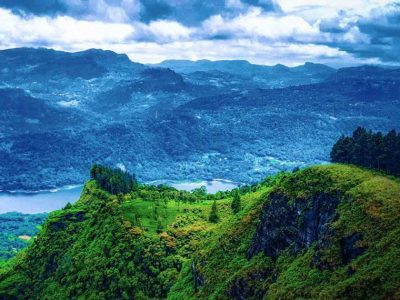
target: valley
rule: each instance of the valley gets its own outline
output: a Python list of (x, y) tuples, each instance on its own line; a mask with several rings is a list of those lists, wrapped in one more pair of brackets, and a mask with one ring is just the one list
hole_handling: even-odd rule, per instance
[(281, 66), (259, 66), (241, 61), (194, 62), (180, 61), (168, 61), (157, 66), (134, 63), (125, 55), (95, 49), (74, 53), (63, 52), (46, 49), (19, 48), (0, 51), (0, 101), (4, 102), (0, 117), (0, 190), (45, 190), (84, 182), (88, 177), (87, 171), (94, 162), (112, 166), (121, 165), (145, 182), (166, 178), (179, 181), (206, 180), (210, 178), (224, 178), (235, 182), (252, 183), (277, 172), (329, 161), (329, 152), (335, 140), (342, 134), (348, 134), (358, 126), (367, 126), (371, 129), (384, 131), (400, 128), (400, 80), (399, 69), (365, 66), (335, 70), (327, 66), (309, 63), (299, 67), (291, 68)]

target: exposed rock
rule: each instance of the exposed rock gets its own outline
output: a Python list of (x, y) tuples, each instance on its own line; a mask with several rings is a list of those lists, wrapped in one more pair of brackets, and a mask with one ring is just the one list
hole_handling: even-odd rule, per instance
[[(193, 280), (194, 287), (197, 292), (198, 288), (204, 286), (204, 279), (199, 270), (197, 266), (197, 265), (196, 261), (193, 261), (191, 268), (192, 272)], [(203, 259), (201, 263), (204, 267), (205, 264), (205, 262)]]
[(358, 241), (362, 240), (362, 235), (359, 233), (355, 233), (353, 234), (340, 240), (342, 259), (343, 264), (347, 264), (347, 263), (361, 255), (365, 252), (367, 248), (362, 246), (358, 246), (357, 243)]
[(68, 222), (82, 222), (85, 218), (85, 212), (81, 211), (77, 212), (71, 213), (66, 214), (55, 221), (49, 223), (51, 230), (56, 231), (62, 230), (66, 227)]
[(253, 271), (242, 275), (237, 277), (232, 283), (227, 293), (227, 297), (230, 299), (242, 300), (247, 299), (262, 299), (266, 293), (265, 289), (256, 289), (256, 283), (261, 281), (265, 281), (269, 274), (270, 274), (271, 270), (263, 270)]
[(262, 251), (268, 256), (275, 258), (284, 250), (290, 247), (293, 254), (299, 253), (302, 250), (307, 248), (315, 242), (320, 240), (330, 233), (329, 226), (332, 221), (337, 217), (336, 208), (339, 202), (339, 195), (323, 194), (323, 193), (315, 195), (308, 199), (297, 199), (292, 202), (285, 196), (279, 193), (272, 193), (262, 210), (258, 227), (254, 236), (247, 254), (249, 258)]

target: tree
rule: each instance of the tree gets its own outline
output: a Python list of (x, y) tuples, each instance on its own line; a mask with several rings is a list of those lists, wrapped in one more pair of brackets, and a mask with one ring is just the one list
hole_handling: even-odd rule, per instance
[(389, 133), (385, 135), (380, 132), (374, 133), (363, 128), (359, 127), (353, 133), (352, 137), (340, 137), (333, 147), (331, 153), (331, 162), (349, 163), (370, 168), (374, 168), (399, 176), (400, 174), (400, 135), (397, 134), (395, 130), (390, 131)]
[(157, 233), (161, 233), (163, 230), (163, 225), (160, 218), (157, 220)]
[(218, 210), (216, 200), (214, 200), (209, 217), (209, 221), (212, 223), (218, 223), (219, 221)]
[(116, 195), (120, 193), (125, 194), (137, 188), (137, 182), (135, 176), (119, 169), (115, 169), (106, 167), (99, 165), (93, 165), (90, 171), (91, 178), (94, 179), (101, 188), (110, 193)]
[(231, 203), (231, 207), (234, 214), (238, 213), (241, 209), (241, 199), (240, 195), (238, 191), (236, 191), (233, 196), (233, 199)]

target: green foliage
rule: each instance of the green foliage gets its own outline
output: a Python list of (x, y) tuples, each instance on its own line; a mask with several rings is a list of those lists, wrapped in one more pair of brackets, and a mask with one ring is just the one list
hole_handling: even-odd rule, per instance
[(233, 212), (235, 214), (239, 212), (241, 208), (241, 200), (239, 192), (237, 191), (238, 192), (234, 193), (233, 199), (231, 204), (231, 208)]
[[(400, 180), (353, 166), (339, 165), (314, 167), (292, 173), (282, 173), (261, 183), (214, 196), (197, 191), (193, 193), (183, 192), (163, 186), (158, 187), (139, 185), (128, 193), (115, 196), (101, 189), (96, 181), (88, 181), (78, 202), (50, 215), (35, 241), (0, 270), (0, 299), (239, 299), (400, 299), (400, 292), (400, 223)], [(340, 201), (337, 208), (338, 216), (330, 226), (331, 237), (324, 243), (316, 243), (295, 255), (287, 248), (275, 260), (261, 252), (249, 258), (247, 254), (255, 235), (263, 207), (270, 204), (270, 193), (279, 193), (287, 197), (289, 205), (300, 202), (307, 203), (312, 197), (323, 194), (336, 195)], [(365, 251), (348, 261), (343, 261), (340, 246), (344, 239), (358, 233), (357, 246), (364, 247)], [(232, 213), (233, 199), (239, 198), (240, 208), (236, 213)], [(216, 223), (209, 219), (214, 214), (219, 218)]]
[(209, 221), (212, 223), (217, 223), (219, 222), (219, 218), (217, 204), (215, 200), (214, 200), (209, 217)]
[(127, 193), (133, 190), (137, 186), (137, 182), (134, 175), (130, 174), (119, 169), (114, 169), (106, 167), (99, 165), (93, 165), (90, 171), (91, 177), (92, 179), (96, 180), (97, 184), (103, 189), (108, 192), (115, 195), (121, 193)]
[(374, 133), (359, 126), (353, 133), (352, 137), (346, 137), (342, 136), (334, 145), (331, 152), (331, 158), (332, 162), (345, 163), (349, 163), (370, 168), (374, 168), (395, 175), (400, 175), (400, 134), (397, 134), (395, 130), (390, 131), (389, 133), (385, 135), (380, 132)]
[[(260, 212), (260, 202), (252, 200), (252, 206), (248, 204), (249, 194), (243, 197), (244, 209), (239, 213), (220, 225), (221, 231), (206, 242), (196, 257), (195, 264), (203, 284), (196, 289), (185, 286), (194, 273), (185, 273), (178, 283), (174, 285), (169, 295), (173, 299), (183, 298), (188, 294), (198, 299), (323, 299), (399, 299), (400, 275), (397, 271), (400, 264), (399, 252), (400, 248), (399, 239), (394, 237), (400, 232), (400, 181), (352, 166), (340, 165), (314, 167), (281, 176), (272, 186), (271, 192), (285, 194), (290, 201), (306, 201), (312, 197), (322, 193), (338, 195), (341, 200), (338, 209), (338, 218), (332, 225), (332, 236), (324, 249), (314, 245), (294, 256), (289, 250), (285, 252), (274, 261), (261, 253), (247, 260), (246, 252), (254, 235)], [(350, 236), (358, 232), (363, 238), (356, 243), (367, 249), (364, 253), (348, 262), (342, 262), (340, 247), (343, 239)]]
[(13, 257), (16, 255), (17, 251), (24, 248), (31, 243), (33, 238), (37, 235), (40, 229), (39, 225), (43, 223), (47, 216), (47, 214), (34, 214), (32, 215), (16, 213), (8, 213), (4, 214), (0, 214), (0, 264)]

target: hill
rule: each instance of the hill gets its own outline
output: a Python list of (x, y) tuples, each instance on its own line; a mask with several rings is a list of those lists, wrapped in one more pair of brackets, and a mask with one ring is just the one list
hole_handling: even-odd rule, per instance
[(184, 60), (167, 60), (153, 66), (173, 69), (176, 72), (186, 74), (190, 81), (193, 74), (198, 75), (198, 72), (202, 72), (204, 76), (211, 77), (217, 71), (226, 74), (234, 75), (233, 81), (245, 81), (248, 86), (254, 85), (258, 87), (271, 88), (283, 87), (321, 82), (335, 74), (336, 70), (325, 65), (312, 63), (308, 62), (303, 65), (291, 68), (280, 64), (273, 66), (268, 66), (252, 64), (244, 60), (222, 60), (218, 61), (200, 60), (196, 61)]
[(327, 162), (332, 144), (343, 134), (348, 135), (359, 125), (376, 131), (400, 130), (400, 73), (398, 69), (366, 66), (335, 70), (323, 65), (309, 63), (294, 68), (278, 65), (272, 67), (255, 65), (245, 61), (219, 61), (181, 62), (176, 65), (194, 66), (190, 72), (182, 73), (171, 62), (162, 68), (134, 63), (125, 55), (94, 49), (73, 53), (44, 49), (21, 48), (0, 51), (0, 174), (0, 190), (36, 190), (56, 188), (71, 184), (80, 184), (87, 180), (87, 170), (92, 164), (123, 165), (138, 176), (139, 181), (170, 180), (198, 180), (221, 178), (237, 182), (250, 183), (280, 171)]
[[(252, 186), (240, 188), (241, 208), (236, 214), (230, 208), (233, 196), (238, 191), (208, 195), (199, 189), (192, 193), (182, 192), (163, 186), (155, 187), (139, 185), (127, 194), (111, 195), (99, 188), (94, 180), (88, 182), (78, 202), (50, 215), (39, 235), (30, 246), (0, 272), (0, 298), (13, 299), (255, 299), (400, 299), (400, 265), (400, 183), (398, 179), (349, 165), (314, 166), (294, 173), (283, 173)], [(214, 202), (220, 222), (210, 222), (209, 217)]]

